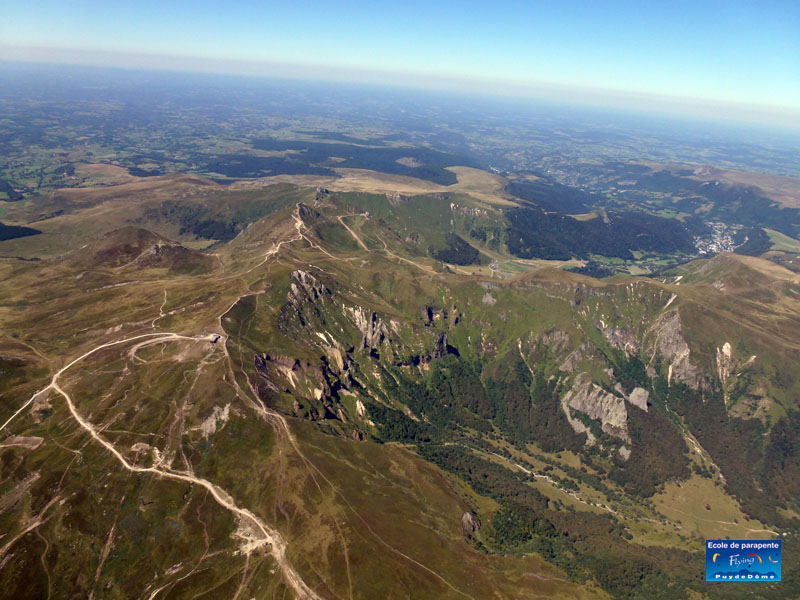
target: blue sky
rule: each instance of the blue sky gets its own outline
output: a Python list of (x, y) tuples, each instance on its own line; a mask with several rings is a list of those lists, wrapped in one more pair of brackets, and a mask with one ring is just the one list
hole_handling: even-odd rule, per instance
[[(800, 1), (718, 2), (714, 1), (548, 2), (497, 0), (370, 2), (356, 0), (333, 2), (232, 0), (225, 2), (166, 1), (113, 2), (92, 0), (5, 2), (0, 30), (0, 58), (19, 57), (19, 47), (43, 47), (88, 50), (81, 62), (125, 61), (100, 52), (177, 56), (171, 66), (219, 70), (222, 64), (235, 71), (236, 63), (215, 63), (217, 59), (337, 67), (343, 73), (364, 72), (365, 80), (387, 71), (400, 82), (405, 77), (423, 75), (433, 79), (474, 80), (479, 88), (490, 79), (511, 87), (515, 84), (547, 84), (671, 96), (717, 102), (764, 105), (800, 113)], [(51, 53), (57, 59), (71, 54)]]

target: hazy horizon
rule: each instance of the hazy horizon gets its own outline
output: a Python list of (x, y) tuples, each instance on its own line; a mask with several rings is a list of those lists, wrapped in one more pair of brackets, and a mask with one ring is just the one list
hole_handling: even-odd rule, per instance
[(7, 7), (0, 30), (0, 59), (180, 70), (390, 84), (610, 105), (797, 126), (800, 114), (800, 5), (789, 0), (765, 2), (645, 3), (623, 0), (599, 4), (584, 0), (559, 4), (502, 0), (489, 4), (475, 0), (424, 2), (412, 0), (401, 5), (379, 5), (361, 0), (331, 3), (314, 0), (291, 6), (273, 1), (233, 0), (225, 4), (176, 2), (166, 4), (149, 0), (129, 5), (86, 0), (67, 5), (50, 0), (33, 5), (19, 4)]
[(451, 93), (464, 96), (481, 96), (515, 102), (546, 102), (578, 107), (605, 109), (681, 118), (707, 120), (720, 124), (749, 124), (800, 130), (800, 112), (773, 106), (726, 102), (686, 97), (630, 92), (620, 90), (561, 85), (544, 82), (524, 83), (500, 79), (462, 78), (446, 76), (437, 77), (422, 73), (351, 69), (336, 66), (240, 60), (207, 59), (196, 57), (38, 47), (15, 47), (0, 43), (0, 64), (23, 67), (27, 65), (88, 67), (144, 71), (237, 76), (248, 78), (271, 78), (315, 82), (373, 85)]

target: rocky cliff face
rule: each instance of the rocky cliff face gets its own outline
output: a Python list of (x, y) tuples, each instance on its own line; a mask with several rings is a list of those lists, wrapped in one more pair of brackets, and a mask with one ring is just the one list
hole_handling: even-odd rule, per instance
[(589, 418), (600, 422), (602, 431), (629, 444), (630, 438), (627, 426), (627, 412), (624, 399), (614, 395), (592, 382), (591, 377), (586, 373), (580, 373), (576, 378), (572, 387), (566, 394), (564, 398), (566, 405), (573, 409), (586, 414)]
[[(460, 328), (481, 324), (472, 313), (476, 303), (484, 310), (497, 310), (502, 322), (512, 318), (501, 292), (487, 308), (481, 297), (498, 283), (484, 283), (470, 300), (443, 297), (435, 306), (430, 300), (407, 313), (409, 317), (387, 315), (353, 300), (354, 296), (320, 270), (293, 270), (278, 327), (291, 339), (319, 350), (318, 358), (301, 359), (263, 355), (256, 358), (258, 372), (271, 394), (292, 395), (295, 415), (315, 420), (337, 420), (367, 432), (370, 414), (366, 407), (377, 398), (402, 412), (409, 409), (384, 398), (384, 367), (401, 367), (412, 379), (424, 381), (428, 363), (458, 351), (449, 345), (447, 335), (464, 335)], [(701, 370), (684, 336), (681, 315), (663, 290), (625, 288), (627, 292), (593, 291), (556, 284), (536, 293), (558, 301), (574, 301), (567, 292), (581, 297), (574, 320), (528, 333), (516, 339), (519, 354), (533, 376), (541, 372), (571, 385), (559, 394), (560, 408), (574, 431), (586, 434), (587, 445), (600, 444), (627, 460), (639, 442), (632, 439), (629, 420), (634, 411), (650, 412), (651, 388), (647, 382), (660, 365), (669, 382), (680, 381), (694, 387), (706, 386), (716, 377), (724, 384), (731, 381), (740, 365), (727, 343), (717, 350), (717, 373)], [(470, 345), (474, 343), (485, 360), (492, 361), (500, 341), (497, 328), (487, 327), (465, 337)], [(617, 379), (622, 359), (645, 362), (647, 376), (632, 386)]]
[(640, 350), (641, 345), (639, 340), (635, 333), (630, 329), (626, 328), (617, 328), (611, 325), (607, 325), (602, 320), (597, 323), (598, 327), (602, 332), (611, 347), (623, 351), (627, 355), (636, 355)]
[(581, 413), (590, 419), (599, 422), (603, 432), (621, 441), (624, 445), (619, 448), (619, 455), (626, 461), (630, 456), (632, 442), (628, 427), (629, 409), (627, 404), (633, 405), (634, 410), (648, 411), (649, 392), (640, 386), (635, 388), (627, 395), (618, 383), (615, 388), (620, 395), (614, 394), (594, 383), (588, 373), (582, 372), (576, 376), (572, 386), (561, 398), (561, 406), (571, 426), (576, 433), (585, 433), (587, 436), (586, 445), (594, 445), (597, 441), (596, 437), (580, 417)]
[(356, 328), (362, 335), (360, 350), (367, 350), (377, 356), (383, 343), (390, 336), (390, 329), (383, 320), (378, 317), (376, 313), (359, 306), (343, 306), (344, 313), (353, 321)]
[[(297, 212), (300, 219), (307, 224), (316, 220), (321, 216), (320, 213), (302, 202), (297, 204)], [(319, 195), (323, 196), (327, 193), (326, 189), (324, 193), (319, 190), (323, 188), (318, 188), (317, 194), (318, 194), (317, 200), (323, 199)]]
[[(729, 403), (731, 394), (736, 387), (741, 375), (755, 363), (756, 359), (756, 355), (752, 355), (745, 359), (736, 356), (730, 343), (726, 341), (721, 347), (717, 347), (715, 355), (716, 371), (717, 376), (722, 387), (726, 405)], [(753, 393), (760, 391), (757, 385), (755, 389), (750, 390), (750, 393), (756, 396), (764, 396), (763, 393)]]
[(733, 372), (734, 365), (733, 364), (732, 349), (729, 342), (725, 342), (722, 347), (716, 349), (716, 357), (717, 375), (724, 387)]
[(474, 512), (464, 512), (461, 518), (461, 527), (465, 537), (468, 541), (471, 540), (481, 527), (481, 522)]
[(690, 349), (683, 335), (681, 317), (676, 309), (662, 314), (657, 318), (650, 331), (651, 343), (649, 349), (652, 353), (656, 353), (668, 361), (668, 382), (674, 378), (694, 387), (698, 387), (702, 380), (702, 373), (699, 367), (692, 361)]
[(424, 326), (387, 318), (370, 309), (354, 303), (337, 292), (338, 286), (307, 270), (296, 270), (291, 273), (285, 305), (280, 309), (278, 327), (287, 337), (305, 347), (318, 349), (320, 358), (312, 360), (265, 352), (254, 355), (254, 364), (259, 377), (258, 391), (263, 402), (270, 402), (279, 397), (292, 396), (294, 415), (313, 420), (337, 420), (343, 423), (368, 420), (364, 404), (360, 399), (353, 406), (342, 402), (342, 396), (364, 393), (368, 387), (360, 377), (372, 378), (373, 384), (381, 379), (375, 366), (380, 363), (402, 366), (422, 365), (456, 351), (447, 343), (447, 336), (438, 327), (457, 320), (458, 311), (454, 308), (451, 312), (430, 310), (431, 322)]
[(304, 296), (309, 298), (313, 301), (317, 301), (323, 297), (331, 294), (330, 290), (308, 271), (296, 270), (291, 273), (292, 281), (290, 288), (291, 291), (287, 299), (290, 303), (295, 304), (300, 301), (304, 300)]
[(646, 412), (648, 411), (648, 404), (649, 392), (643, 388), (636, 386), (626, 398), (631, 404)]

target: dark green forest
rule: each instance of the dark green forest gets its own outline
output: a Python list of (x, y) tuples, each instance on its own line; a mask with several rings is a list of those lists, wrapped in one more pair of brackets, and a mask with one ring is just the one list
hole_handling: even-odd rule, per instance
[(567, 260), (571, 258), (588, 258), (591, 254), (632, 260), (634, 250), (658, 253), (692, 253), (695, 249), (692, 235), (682, 222), (672, 219), (667, 219), (637, 212), (609, 213), (609, 223), (599, 217), (586, 221), (580, 221), (564, 214), (549, 213), (537, 208), (516, 208), (505, 211), (508, 217), (507, 244), (509, 251), (520, 258), (537, 258), (557, 260)]
[(0, 241), (10, 240), (12, 239), (34, 235), (41, 234), (41, 231), (33, 228), (22, 226), (14, 226), (6, 225), (0, 222)]

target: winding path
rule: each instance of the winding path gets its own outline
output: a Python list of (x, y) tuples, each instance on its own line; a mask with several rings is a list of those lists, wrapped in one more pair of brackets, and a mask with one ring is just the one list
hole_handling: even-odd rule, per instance
[(205, 341), (210, 342), (216, 338), (217, 334), (201, 336), (187, 336), (174, 333), (149, 333), (102, 344), (88, 351), (65, 366), (54, 374), (49, 384), (37, 392), (0, 427), (0, 432), (39, 396), (51, 390), (60, 394), (65, 400), (72, 416), (81, 427), (97, 442), (110, 452), (125, 469), (134, 473), (148, 473), (164, 478), (198, 485), (205, 488), (218, 503), (241, 519), (251, 524), (259, 538), (248, 543), (247, 550), (251, 551), (260, 547), (269, 546), (269, 552), (279, 566), (284, 579), (300, 598), (306, 600), (322, 600), (319, 596), (305, 583), (286, 558), (286, 543), (278, 532), (269, 526), (249, 510), (238, 506), (230, 494), (218, 486), (204, 479), (199, 478), (192, 474), (159, 467), (143, 467), (132, 464), (109, 442), (100, 435), (95, 427), (80, 415), (71, 397), (59, 384), (58, 379), (66, 371), (79, 362), (102, 349), (127, 343), (145, 338), (153, 338), (154, 342), (178, 340)]
[(707, 519), (697, 516), (673, 506), (667, 505), (663, 505), (663, 509), (665, 509), (677, 512), (687, 516), (694, 520), (725, 525), (730, 525), (744, 529), (752, 533), (769, 533), (778, 537), (780, 537), (780, 533), (767, 529), (755, 529), (747, 527), (739, 523), (727, 521)]
[[(97, 345), (72, 361), (52, 375), (49, 384), (36, 392), (10, 417), (0, 427), (0, 433), (15, 419), (40, 397), (54, 390), (63, 397), (74, 420), (96, 442), (108, 450), (121, 466), (131, 473), (150, 474), (167, 479), (198, 485), (207, 490), (217, 503), (248, 525), (252, 535), (257, 536), (242, 543), (242, 550), (248, 554), (259, 548), (265, 547), (278, 565), (285, 581), (300, 600), (323, 600), (320, 596), (303, 581), (286, 556), (287, 544), (279, 532), (268, 525), (248, 509), (238, 506), (231, 495), (220, 487), (187, 471), (178, 471), (159, 464), (148, 467), (139, 466), (131, 462), (110, 442), (101, 435), (97, 428), (80, 414), (71, 395), (59, 385), (59, 378), (75, 365), (103, 349), (139, 341), (142, 345), (183, 340), (197, 342), (214, 342), (226, 334), (221, 320), (244, 296), (240, 296), (217, 318), (221, 332), (198, 336), (189, 336), (171, 332), (154, 332), (141, 334)], [(227, 358), (234, 387), (243, 399), (265, 417), (272, 419), (295, 451), (308, 466), (319, 473), (339, 496), (339, 490), (307, 460), (301, 451), (283, 416), (252, 401), (237, 382), (226, 341), (219, 345)], [(292, 213), (295, 235), (276, 242), (261, 256), (259, 261), (242, 272), (222, 279), (240, 278), (259, 268), (275, 257), (284, 245), (302, 240), (329, 257), (341, 261), (304, 235), (305, 226), (297, 210)], [(473, 600), (472, 596), (459, 590), (433, 570), (396, 549), (370, 530), (371, 534), (389, 549), (436, 577), (457, 593)], [(381, 239), (387, 255), (416, 267), (430, 274), (434, 269), (396, 255), (389, 250), (385, 241)], [(157, 321), (166, 316), (167, 290), (164, 288), (164, 297), (157, 315), (149, 325), (155, 329)], [(358, 235), (339, 216), (339, 220), (363, 250), (371, 252)], [(151, 600), (170, 584), (166, 584), (155, 589), (149, 596)], [(347, 501), (342, 497), (349, 509), (366, 523)]]

